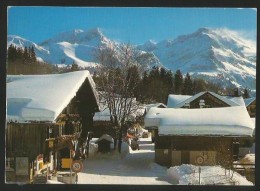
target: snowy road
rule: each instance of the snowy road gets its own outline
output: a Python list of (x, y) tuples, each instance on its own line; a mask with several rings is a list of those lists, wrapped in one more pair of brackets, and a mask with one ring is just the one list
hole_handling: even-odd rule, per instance
[(100, 154), (94, 157), (86, 159), (84, 162), (84, 168), (82, 173), (78, 173), (78, 184), (117, 184), (156, 185), (163, 185), (170, 184), (167, 180), (166, 174), (167, 168), (157, 165), (154, 161), (154, 144), (152, 144), (150, 138), (144, 139), (140, 139), (140, 150), (134, 151), (130, 149), (129, 153), (125, 154), (123, 157), (118, 154), (108, 154), (102, 155)]

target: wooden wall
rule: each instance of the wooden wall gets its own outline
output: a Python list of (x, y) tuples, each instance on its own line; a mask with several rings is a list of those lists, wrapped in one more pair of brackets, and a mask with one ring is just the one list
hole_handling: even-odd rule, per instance
[(162, 165), (170, 166), (175, 163), (179, 163), (176, 165), (185, 164), (194, 164), (194, 156), (196, 153), (205, 152), (210, 153), (211, 157), (211, 163), (206, 165), (211, 165), (220, 164), (228, 159), (232, 160), (233, 156), (233, 141), (234, 141), (232, 137), (215, 137), (193, 136), (157, 136), (155, 139), (155, 161)]
[(53, 126), (50, 124), (31, 123), (25, 124), (13, 123), (9, 123), (7, 124), (6, 135), (6, 156), (9, 157), (20, 156), (29, 157), (30, 162), (31, 161), (35, 159), (37, 155), (45, 153), (46, 147), (45, 141), (47, 137), (48, 139), (48, 127)]
[(256, 115), (256, 100), (254, 101), (249, 105), (247, 107), (248, 112), (251, 118), (254, 118)]

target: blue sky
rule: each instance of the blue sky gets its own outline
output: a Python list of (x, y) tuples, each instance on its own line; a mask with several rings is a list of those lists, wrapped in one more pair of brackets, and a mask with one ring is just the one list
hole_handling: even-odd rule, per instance
[(180, 35), (188, 34), (194, 32), (199, 28), (203, 27), (218, 28), (226, 28), (240, 32), (247, 38), (256, 41), (257, 15), (256, 9), (246, 8), (248, 9), (226, 8), (106, 8), (102, 7), (98, 8), (82, 7), (77, 8), (67, 7), (10, 7), (8, 10), (8, 34), (17, 35), (37, 43), (39, 43), (61, 32), (77, 29), (81, 29), (86, 30), (99, 27), (105, 36), (113, 40), (121, 42), (128, 42), (134, 44), (140, 44), (150, 39), (158, 42), (167, 39), (173, 39)]

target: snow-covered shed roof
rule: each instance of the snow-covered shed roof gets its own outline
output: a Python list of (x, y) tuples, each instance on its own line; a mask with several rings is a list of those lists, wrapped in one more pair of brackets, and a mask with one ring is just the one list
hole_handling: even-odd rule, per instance
[(254, 101), (255, 101), (255, 99), (257, 98), (254, 97), (250, 98), (244, 99), (245, 105), (248, 106)]
[(238, 106), (236, 107), (213, 108), (197, 109), (173, 109), (169, 110), (167, 116), (160, 118), (159, 126), (158, 129), (159, 135), (214, 135), (237, 136), (252, 136), (254, 128), (254, 126), (245, 106)]
[(95, 112), (95, 114), (93, 118), (94, 121), (110, 121), (110, 113), (108, 108), (104, 109), (104, 110), (99, 112)]
[(149, 104), (145, 105), (146, 112), (147, 110), (148, 112), (150, 108), (155, 107), (163, 108), (167, 108), (167, 106), (165, 104), (161, 103), (152, 103), (154, 104)]
[(95, 89), (95, 84), (90, 74), (87, 70), (79, 71), (61, 74), (35, 75), (7, 75), (7, 121), (16, 121), (20, 122), (33, 121), (46, 121), (53, 122), (63, 110), (70, 102), (84, 82), (87, 78), (91, 86), (92, 90), (95, 96), (96, 102), (98, 101), (97, 93)]
[[(213, 92), (208, 91), (204, 91), (189, 97), (187, 95), (187, 99), (179, 95), (171, 95), (171, 99), (170, 103), (174, 103), (176, 104), (169, 104), (171, 105), (173, 105), (172, 108), (180, 108), (184, 106), (186, 104), (184, 103), (189, 103), (193, 101), (203, 95), (207, 93), (208, 93), (222, 101), (230, 106), (239, 106), (241, 101), (240, 98), (230, 99), (227, 98), (223, 96), (221, 96)], [(183, 99), (181, 102), (179, 102), (178, 99)], [(166, 106), (170, 107), (172, 107), (168, 105)], [(175, 97), (176, 99), (177, 101), (175, 101)], [(169, 101), (169, 96), (168, 99)]]
[(176, 108), (177, 105), (182, 102), (192, 97), (193, 96), (187, 95), (181, 95), (169, 94), (167, 102), (167, 107), (172, 108)]
[(103, 134), (95, 143), (97, 143), (103, 140), (107, 140), (108, 142), (113, 143), (114, 141), (114, 140), (111, 136), (107, 134)]
[(160, 123), (160, 119), (164, 117), (167, 117), (169, 113), (166, 111), (169, 111), (173, 109), (174, 108), (160, 108), (152, 107), (146, 114), (144, 120), (144, 124), (145, 128), (156, 127), (158, 127)]

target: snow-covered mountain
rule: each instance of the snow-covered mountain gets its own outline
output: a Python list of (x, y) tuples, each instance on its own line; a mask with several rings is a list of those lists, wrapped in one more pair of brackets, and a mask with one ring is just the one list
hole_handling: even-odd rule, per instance
[[(43, 42), (38, 45), (35, 43), (17, 36), (13, 35), (8, 36), (8, 47), (11, 44), (22, 48), (32, 46), (35, 48), (38, 60), (41, 60), (51, 64), (66, 65), (70, 65), (73, 63), (75, 63), (82, 67), (95, 67), (98, 65), (96, 56), (95, 55), (98, 48), (102, 46), (107, 48), (116, 49), (120, 56), (120, 49), (118, 43), (109, 39), (103, 35), (100, 29), (97, 28), (86, 31), (79, 29), (74, 29), (76, 30), (61, 33)], [(144, 63), (146, 68), (150, 68), (155, 65), (161, 66), (159, 60), (155, 57), (153, 53), (149, 53), (139, 50), (138, 51), (138, 56), (139, 62)]]
[(40, 46), (35, 43), (31, 41), (20, 37), (15, 35), (8, 35), (7, 42), (8, 40), (7, 45), (8, 47), (12, 44), (16, 46), (17, 47), (21, 48), (30, 47), (34, 47), (35, 52), (38, 60), (40, 61), (44, 61), (43, 58), (50, 53), (49, 52), (49, 51), (44, 48), (45, 47)]
[(150, 41), (137, 47), (141, 50), (151, 52), (158, 57), (160, 61), (165, 67), (174, 71), (180, 69), (184, 75), (187, 71), (194, 76), (192, 77), (199, 77), (216, 82), (219, 82), (226, 86), (233, 84), (239, 87), (241, 86), (250, 88), (251, 89), (255, 89), (256, 83), (256, 45), (252, 42), (243, 38), (236, 32), (225, 29), (216, 29), (202, 28), (191, 34), (181, 36), (174, 40), (167, 40), (157, 43)]
[[(225, 29), (216, 29), (202, 28), (191, 34), (180, 36), (173, 40), (165, 40), (157, 43), (151, 40), (141, 45), (136, 46), (139, 55), (139, 60), (148, 70), (153, 66), (159, 66), (167, 68), (173, 71), (180, 69), (183, 74), (189, 72), (194, 77), (201, 77), (207, 80), (218, 82), (225, 86), (233, 84), (239, 87), (246, 87), (255, 90), (256, 82), (256, 44), (250, 41), (245, 39), (236, 32)], [(74, 62), (83, 67), (94, 67), (97, 65), (95, 56), (95, 52), (99, 46), (104, 46), (110, 48), (117, 47), (118, 43), (104, 36), (99, 29), (93, 29), (86, 31), (77, 29), (75, 30), (61, 33), (39, 44), (30, 41), (17, 36), (12, 35), (8, 36), (8, 45), (13, 44), (19, 47), (34, 46), (38, 60), (42, 60), (52, 64), (62, 64), (69, 65)]]

